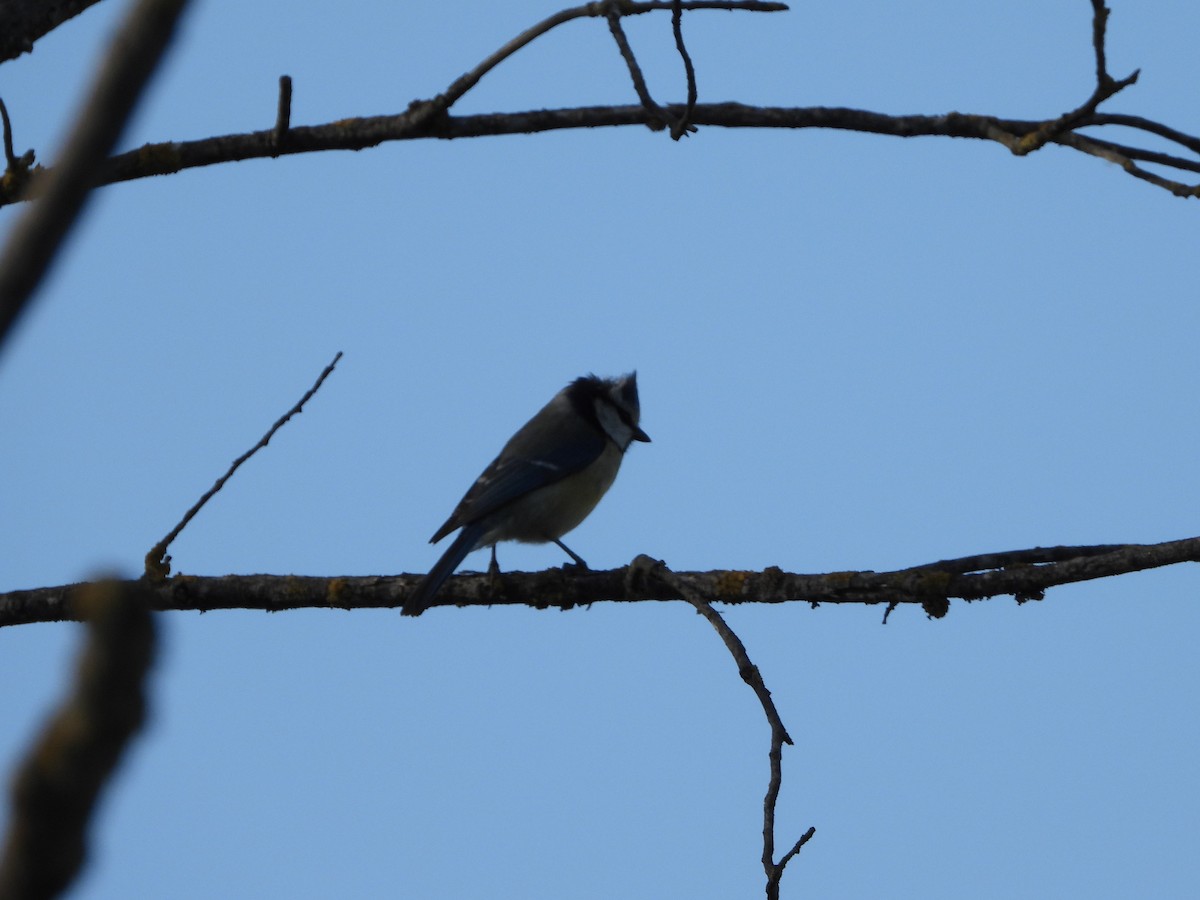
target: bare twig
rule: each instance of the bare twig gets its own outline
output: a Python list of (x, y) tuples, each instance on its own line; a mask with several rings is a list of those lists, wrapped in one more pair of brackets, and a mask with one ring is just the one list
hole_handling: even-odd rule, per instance
[[(429, 101), (416, 101), (410, 108), (410, 113), (415, 113), (414, 119), (420, 124), (445, 113), (489, 72), (516, 52), (560, 25), (579, 18), (607, 17), (610, 4), (604, 0), (559, 11), (526, 30), (508, 42), (472, 69), (457, 79), (441, 94)], [(683, 0), (682, 7), (686, 10), (736, 10), (754, 12), (780, 12), (789, 10), (786, 4), (774, 2), (755, 2), (751, 0)], [(634, 2), (622, 0), (619, 13), (624, 16), (639, 15), (673, 8), (676, 0), (656, 0), (652, 2)]]
[(1133, 160), (1140, 159), (1191, 171), (1200, 171), (1200, 164), (1163, 154), (1141, 150), (1071, 132), (1057, 137), (1054, 142), (1115, 164), (1128, 174), (1165, 190), (1180, 198), (1200, 197), (1200, 184), (1188, 184), (1160, 176), (1137, 165)]
[(12, 810), (0, 866), (0, 900), (57, 897), (75, 878), (86, 858), (88, 825), (99, 795), (144, 720), (146, 703), (145, 681), (154, 655), (155, 633), (144, 586), (134, 583), (97, 583), (81, 592), (80, 611), (88, 624), (85, 644), (77, 667), (73, 687), (31, 747), (12, 781)]
[(52, 175), (48, 176), (40, 202), (30, 207), (15, 226), (0, 258), (0, 345), (53, 260), (62, 241), (76, 219), (111, 150), (122, 133), (142, 91), (167, 46), (187, 0), (138, 0), (126, 14), (73, 128)]
[(682, 32), (682, 0), (675, 0), (672, 12), (672, 23), (676, 46), (684, 64), (687, 83), (687, 100), (685, 112), (672, 129), (671, 135), (673, 139), (677, 140), (685, 134), (694, 133), (696, 129), (690, 125), (691, 117), (696, 105), (698, 93), (694, 66), (685, 45)]
[(607, 18), (610, 31), (629, 72), (637, 95), (647, 114), (646, 126), (652, 130), (657, 131), (669, 127), (674, 129), (676, 121), (663, 110), (651, 97), (642, 72), (622, 27), (620, 8), (622, 4), (617, 0), (609, 0)]
[(1092, 40), (1095, 57), (1097, 90), (1111, 84), (1113, 80), (1107, 71), (1106, 54), (1106, 34), (1107, 22), (1110, 11), (1105, 5), (1104, 0), (1091, 0), (1093, 11), (1093, 19)]
[(283, 148), (289, 131), (291, 114), (292, 90), (292, 78), (287, 75), (281, 75), (279, 81), (279, 92), (277, 110), (277, 116), (273, 134), (273, 139), (277, 152)]
[[(757, 667), (751, 662), (743, 642), (713, 607), (710, 599), (677, 577), (662, 564), (648, 565), (650, 577), (659, 580), (693, 606), (713, 627), (722, 639), (738, 667), (740, 676), (752, 689), (760, 702), (771, 730), (769, 753), (770, 776), (764, 802), (762, 865), (767, 878), (766, 893), (769, 900), (778, 900), (780, 882), (785, 867), (816, 831), (811, 827), (779, 862), (775, 862), (775, 819), (777, 802), (782, 783), (782, 746), (793, 744)], [(645, 557), (640, 557), (634, 566), (646, 566)]]
[(11, 123), (7, 109), (2, 99), (0, 99), (0, 117), (3, 127), (3, 147), (6, 164), (6, 172), (11, 173), (17, 173), (19, 164), (14, 151)]
[(339, 351), (328, 366), (324, 369), (310, 389), (283, 415), (253, 447), (235, 460), (226, 472), (214, 484), (185, 514), (172, 530), (150, 550), (145, 559), (145, 575), (152, 581), (162, 581), (170, 572), (170, 557), (166, 555), (168, 547), (207, 502), (220, 490), (241, 465), (261, 449), (267, 446), (273, 435), (293, 417), (302, 411), (303, 407), (320, 388), (324, 381), (332, 372), (343, 354)]
[(1026, 155), (1040, 149), (1048, 143), (1077, 128), (1086, 120), (1094, 116), (1099, 104), (1136, 82), (1139, 76), (1138, 69), (1122, 80), (1114, 80), (1107, 71), (1105, 42), (1107, 19), (1110, 12), (1102, 0), (1092, 0), (1093, 16), (1092, 39), (1096, 63), (1096, 86), (1088, 100), (1081, 106), (1053, 120), (1045, 122), (1041, 126), (1018, 141), (1012, 152), (1018, 155)]

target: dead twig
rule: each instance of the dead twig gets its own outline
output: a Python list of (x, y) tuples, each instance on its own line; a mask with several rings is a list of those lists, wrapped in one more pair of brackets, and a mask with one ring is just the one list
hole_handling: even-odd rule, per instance
[(677, 140), (685, 134), (694, 133), (695, 129), (689, 124), (698, 99), (698, 93), (694, 66), (685, 45), (682, 32), (682, 0), (675, 0), (672, 11), (672, 25), (677, 49), (684, 64), (687, 86), (687, 98), (685, 112), (672, 129), (671, 135), (673, 139)]
[(185, 514), (172, 530), (149, 551), (145, 558), (145, 574), (148, 579), (155, 582), (164, 580), (170, 573), (170, 558), (167, 554), (168, 547), (207, 502), (216, 494), (233, 475), (240, 466), (261, 449), (267, 446), (271, 438), (293, 417), (301, 412), (304, 406), (318, 390), (332, 372), (343, 354), (339, 351), (328, 366), (324, 369), (310, 389), (279, 419), (255, 445), (235, 460), (226, 472), (214, 484)]
[(778, 900), (779, 886), (785, 867), (815, 833), (815, 828), (810, 828), (779, 861), (775, 862), (775, 819), (777, 802), (782, 783), (782, 748), (784, 744), (792, 745), (793, 741), (786, 729), (758, 668), (751, 661), (743, 642), (713, 607), (710, 599), (679, 578), (663, 564), (640, 556), (631, 568), (647, 568), (649, 577), (659, 581), (692, 605), (718, 633), (738, 667), (739, 674), (754, 692), (762, 707), (771, 731), (769, 754), (770, 777), (763, 805), (763, 850), (761, 859), (766, 877), (766, 895), (771, 900)]
[(283, 149), (290, 128), (292, 93), (293, 86), (291, 77), (287, 75), (281, 75), (279, 81), (279, 91), (276, 121), (273, 134), (273, 140), (277, 153)]
[(1104, 4), (1103, 0), (1091, 0), (1093, 9), (1092, 39), (1096, 64), (1096, 86), (1092, 94), (1083, 105), (1053, 120), (1045, 122), (1037, 129), (1021, 138), (1012, 149), (1016, 155), (1027, 155), (1077, 128), (1096, 113), (1098, 106), (1125, 88), (1135, 83), (1139, 76), (1139, 70), (1120, 80), (1113, 79), (1107, 70), (1105, 42), (1107, 21), (1110, 11)]

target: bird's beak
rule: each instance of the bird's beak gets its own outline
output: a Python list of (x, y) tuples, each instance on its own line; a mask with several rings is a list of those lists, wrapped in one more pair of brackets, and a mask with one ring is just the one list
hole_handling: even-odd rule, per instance
[(641, 428), (636, 428), (632, 437), (632, 440), (643, 442), (651, 442), (650, 438)]

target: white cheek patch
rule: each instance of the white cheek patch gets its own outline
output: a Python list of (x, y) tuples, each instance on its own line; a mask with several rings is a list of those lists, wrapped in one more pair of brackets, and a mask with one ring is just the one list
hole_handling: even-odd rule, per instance
[(599, 423), (607, 434), (623, 452), (632, 441), (633, 431), (622, 419), (616, 409), (610, 402), (598, 399), (594, 401), (594, 406)]

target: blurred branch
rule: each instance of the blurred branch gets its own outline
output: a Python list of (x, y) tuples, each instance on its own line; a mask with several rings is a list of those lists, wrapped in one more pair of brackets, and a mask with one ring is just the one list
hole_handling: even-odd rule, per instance
[(97, 2), (99, 0), (56, 0), (52, 3), (45, 0), (7, 0), (0, 4), (0, 63), (12, 59), (26, 52), (31, 52), (35, 41)]
[[(932, 618), (944, 617), (952, 599), (972, 601), (1010, 595), (1020, 603), (1042, 599), (1049, 588), (1200, 560), (1200, 537), (1159, 543), (1037, 548), (945, 560), (890, 572), (855, 571), (820, 574), (793, 574), (774, 567), (761, 571), (672, 572), (674, 579), (714, 601), (728, 604), (797, 602), (812, 604), (918, 605)], [(155, 610), (257, 609), (267, 611), (306, 608), (399, 608), (423, 577), (423, 573), (391, 576), (345, 577), (310, 577), (266, 575), (200, 577), (180, 574), (150, 586), (150, 602)], [(614, 570), (511, 572), (492, 578), (486, 574), (459, 574), (448, 580), (432, 607), (519, 605), (566, 610), (603, 601), (622, 602), (671, 601), (682, 599), (679, 593), (659, 584), (631, 580), (631, 566)], [(0, 626), (79, 619), (78, 595), (87, 586), (77, 584), (0, 593)]]
[(77, 591), (76, 610), (88, 621), (87, 634), (71, 691), (51, 717), (16, 772), (11, 788), (12, 810), (0, 865), (0, 900), (55, 897), (64, 891), (76, 877), (87, 856), (87, 828), (100, 793), (144, 719), (146, 711), (145, 682), (154, 654), (155, 632), (144, 589), (138, 584), (109, 582), (90, 585)]
[[(1140, 117), (1098, 112), (1099, 105), (1136, 81), (1137, 72), (1117, 81), (1108, 74), (1104, 45), (1108, 11), (1099, 0), (1092, 0), (1097, 85), (1084, 105), (1050, 120), (1017, 120), (979, 114), (893, 115), (849, 108), (815, 107), (757, 107), (736, 103), (696, 104), (695, 73), (683, 44), (679, 21), (681, 11), (716, 9), (770, 12), (787, 10), (785, 4), (723, 0), (664, 1), (636, 3), (629, 0), (603, 0), (557, 12), (514, 38), (433, 98), (413, 101), (405, 112), (396, 115), (342, 119), (323, 125), (288, 128), (282, 147), (277, 127), (192, 141), (149, 144), (106, 161), (96, 182), (107, 184), (178, 172), (186, 169), (252, 159), (335, 150), (360, 150), (387, 142), (421, 139), (458, 139), (602, 127), (642, 126), (660, 130), (664, 123), (735, 128), (835, 129), (901, 137), (934, 136), (988, 140), (999, 144), (1018, 156), (1025, 156), (1051, 143), (1113, 162), (1128, 173), (1181, 197), (1200, 197), (1200, 183), (1177, 180), (1147, 170), (1138, 163), (1148, 163), (1184, 173), (1200, 173), (1200, 138)], [(640, 105), (586, 107), (460, 116), (451, 116), (448, 111), (491, 70), (554, 27), (577, 18), (603, 17), (621, 44), (620, 17), (671, 9), (677, 49), (683, 58), (688, 77), (687, 105), (660, 105), (651, 100), (627, 41), (621, 47), (642, 101)], [(1161, 138), (1183, 149), (1180, 155), (1103, 141), (1081, 133), (1082, 129), (1116, 125)], [(48, 170), (36, 171), (25, 194), (0, 184), (0, 206), (47, 191)]]
[(152, 581), (160, 581), (168, 576), (170, 571), (170, 558), (166, 552), (169, 546), (206, 503), (220, 490), (241, 465), (261, 449), (266, 447), (273, 435), (293, 417), (301, 412), (303, 407), (320, 388), (326, 379), (333, 371), (343, 354), (340, 350), (322, 372), (309, 390), (282, 416), (274, 424), (252, 448), (236, 459), (225, 473), (214, 484), (185, 514), (172, 530), (147, 553), (144, 564), (146, 577)]
[(755, 693), (760, 702), (771, 730), (769, 754), (770, 777), (764, 803), (763, 845), (762, 862), (766, 876), (766, 895), (769, 900), (778, 900), (781, 879), (786, 866), (815, 833), (815, 827), (810, 827), (779, 862), (775, 862), (775, 818), (777, 802), (782, 783), (782, 744), (794, 745), (786, 729), (758, 668), (751, 662), (743, 642), (711, 604), (710, 599), (679, 579), (660, 562), (641, 556), (629, 567), (636, 573), (643, 569), (651, 579), (658, 580), (693, 606), (715, 629), (737, 664), (740, 676)]
[[(51, 170), (32, 173), (27, 186), (36, 189), (40, 200), (27, 209), (12, 230), (0, 257), (0, 345), (54, 259), (59, 247), (83, 208), (89, 192), (106, 165), (105, 159), (119, 139), (142, 91), (167, 46), (187, 0), (137, 0), (120, 25), (64, 147), (58, 164)], [(17, 196), (25, 196), (20, 179), (13, 179)]]

